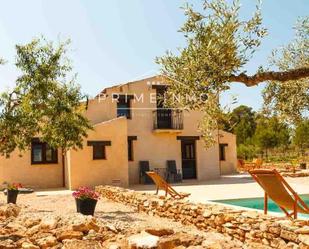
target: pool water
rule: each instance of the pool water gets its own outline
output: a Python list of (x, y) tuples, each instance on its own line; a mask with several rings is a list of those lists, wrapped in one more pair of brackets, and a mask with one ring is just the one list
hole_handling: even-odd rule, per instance
[[(243, 207), (261, 210), (264, 210), (264, 198), (246, 198), (244, 199), (236, 199), (216, 200), (212, 201), (214, 202), (226, 204)], [(273, 212), (283, 213), (281, 209), (270, 199), (268, 199), (268, 211)], [(309, 206), (309, 194), (305, 194), (307, 195), (300, 195), (304, 202)], [(303, 214), (299, 214), (299, 218), (304, 218), (309, 219), (309, 215)]]

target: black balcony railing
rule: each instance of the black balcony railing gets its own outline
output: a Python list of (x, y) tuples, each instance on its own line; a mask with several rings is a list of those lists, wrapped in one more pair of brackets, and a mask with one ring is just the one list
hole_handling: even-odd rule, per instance
[(179, 130), (183, 129), (183, 112), (179, 110), (163, 109), (159, 109), (154, 111), (153, 112), (153, 117), (154, 125), (154, 129), (170, 129)]

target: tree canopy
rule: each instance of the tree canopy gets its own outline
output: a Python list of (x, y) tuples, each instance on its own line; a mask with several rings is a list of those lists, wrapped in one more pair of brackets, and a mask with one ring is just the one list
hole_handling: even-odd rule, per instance
[(309, 120), (307, 119), (303, 121), (298, 123), (297, 127), (296, 125), (295, 134), (293, 140), (294, 144), (303, 152), (307, 149), (309, 148)]
[(248, 139), (252, 138), (255, 132), (256, 127), (255, 112), (250, 107), (243, 105), (241, 105), (233, 110), (232, 112), (228, 114), (228, 118), (230, 126), (229, 131), (231, 131), (236, 135), (237, 139), (237, 144), (242, 144), (246, 143)]
[(288, 146), (290, 142), (290, 134), (288, 126), (284, 123), (280, 122), (278, 118), (276, 116), (269, 118), (262, 116), (257, 120), (257, 125), (253, 140), (261, 150), (266, 152), (266, 156), (267, 156), (268, 150), (277, 147), (284, 146)]
[(0, 97), (0, 154), (7, 156), (16, 149), (23, 150), (27, 149), (31, 143), (31, 138), (39, 136), (42, 141), (47, 143), (54, 148), (61, 148), (65, 150), (72, 148), (82, 147), (83, 137), (87, 136), (87, 131), (91, 126), (83, 114), (84, 109), (82, 103), (85, 97), (81, 93), (80, 88), (75, 82), (75, 75), (70, 75), (72, 70), (71, 64), (66, 55), (69, 42), (60, 43), (56, 45), (41, 38), (42, 39), (36, 39), (25, 45), (16, 45), (16, 51), (17, 55), (15, 64), (21, 73), (17, 79), (15, 85), (12, 90), (2, 93)]
[[(263, 94), (268, 111), (274, 112), (278, 116), (290, 121), (300, 120), (309, 107), (309, 86), (308, 82), (309, 72), (309, 17), (301, 19), (296, 27), (296, 39), (282, 49), (274, 51), (269, 65), (260, 66), (254, 75), (250, 76), (245, 72), (245, 67), (261, 44), (262, 40), (267, 34), (267, 30), (262, 24), (260, 4), (257, 4), (256, 9), (251, 18), (247, 20), (242, 20), (239, 15), (240, 7), (239, 1), (235, 0), (230, 4), (224, 0), (204, 0), (203, 5), (203, 11), (197, 11), (190, 5), (186, 5), (184, 8), (187, 19), (180, 30), (186, 39), (186, 46), (176, 54), (169, 52), (156, 60), (161, 67), (162, 74), (167, 78), (170, 84), (168, 96), (176, 95), (181, 96), (205, 96), (194, 101), (190, 98), (182, 97), (179, 102), (168, 101), (168, 105), (174, 105), (178, 107), (203, 111), (205, 115), (201, 123), (200, 128), (209, 144), (214, 141), (212, 133), (218, 126), (218, 119), (221, 113), (219, 101), (219, 94), (230, 89), (231, 84), (242, 83), (249, 87), (254, 86), (262, 82), (268, 83)], [(265, 69), (272, 67), (274, 71)]]
[[(229, 112), (223, 114), (227, 117), (219, 122), (223, 122), (222, 129), (235, 133), (237, 140), (237, 153), (239, 157), (247, 159), (270, 154), (275, 157), (280, 154), (290, 152), (289, 156), (295, 156), (295, 145), (302, 144), (304, 147), (306, 143), (306, 135), (309, 131), (308, 127), (304, 125), (305, 121), (297, 125), (296, 128), (293, 126), (289, 126), (286, 122), (282, 122), (276, 115), (265, 115), (265, 113), (257, 111), (253, 111), (249, 106), (242, 105)], [(297, 137), (305, 137), (297, 142), (296, 141), (296, 133), (300, 134)], [(291, 144), (292, 138), (295, 143)]]

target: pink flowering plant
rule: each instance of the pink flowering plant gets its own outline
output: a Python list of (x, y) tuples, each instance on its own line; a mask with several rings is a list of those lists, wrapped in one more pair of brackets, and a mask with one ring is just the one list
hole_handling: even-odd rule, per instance
[(72, 194), (74, 198), (82, 200), (88, 199), (92, 199), (97, 200), (99, 199), (99, 194), (93, 190), (88, 187), (80, 187)]
[(12, 184), (8, 183), (7, 184), (7, 189), (10, 190), (19, 190), (17, 189), (22, 188), (22, 184), (20, 183), (10, 183)]

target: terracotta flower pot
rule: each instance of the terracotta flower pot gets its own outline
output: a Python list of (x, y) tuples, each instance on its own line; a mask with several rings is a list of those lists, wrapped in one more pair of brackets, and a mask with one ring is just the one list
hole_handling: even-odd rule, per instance
[(7, 193), (7, 203), (11, 203), (16, 204), (17, 198), (19, 191), (20, 190), (9, 190), (8, 188)]
[(97, 203), (97, 200), (93, 199), (75, 199), (76, 201), (77, 212), (82, 214), (85, 215), (94, 215), (95, 208)]

